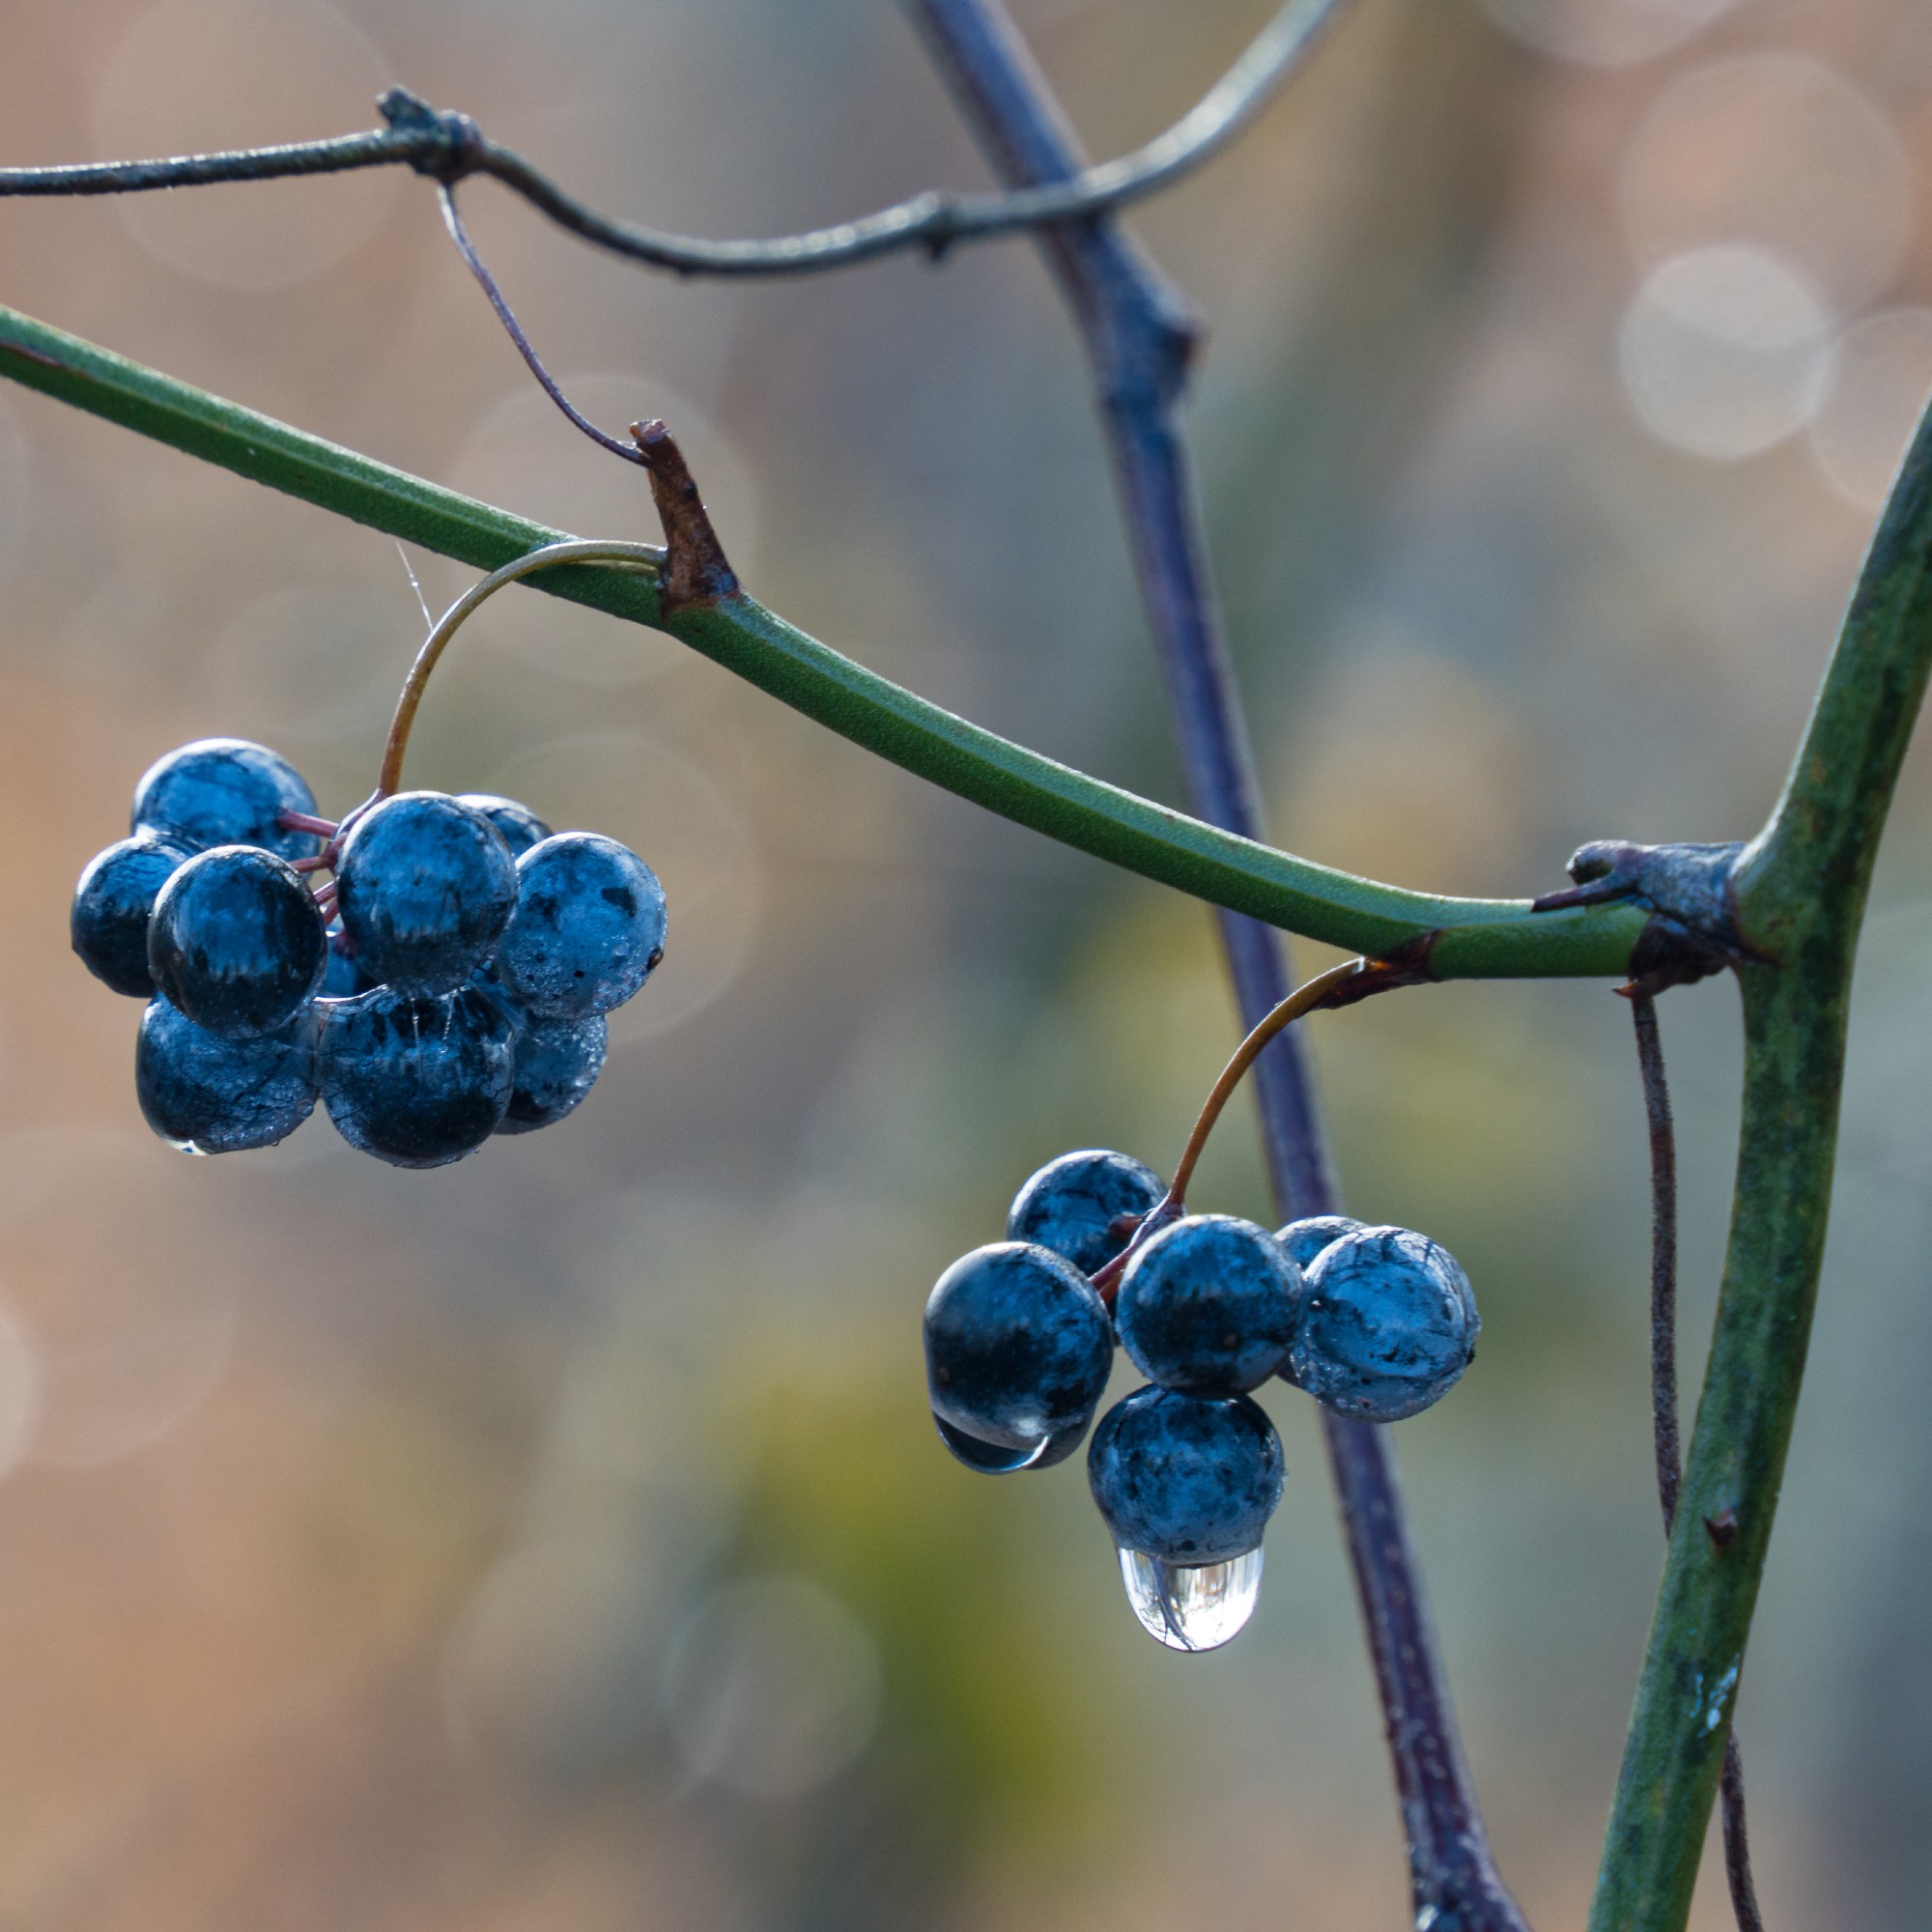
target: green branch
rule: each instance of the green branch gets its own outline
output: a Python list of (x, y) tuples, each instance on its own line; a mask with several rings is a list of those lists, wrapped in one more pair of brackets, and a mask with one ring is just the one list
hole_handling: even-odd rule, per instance
[(1747, 1038), (1743, 1120), (1731, 1231), (1711, 1354), (1590, 1922), (1592, 1932), (1675, 1932), (1686, 1920), (1773, 1523), (1807, 1349), (1830, 1205), (1852, 969), (1876, 851), (1932, 664), (1932, 415), (1927, 415), (1887, 506), (1783, 795), (1765, 832), (1744, 852), (1734, 882), (1736, 916), (1745, 942), (1767, 962), (1740, 970)]
[[(1050, 760), (942, 710), (822, 644), (741, 594), (664, 620), (649, 578), (601, 566), (548, 571), (534, 587), (671, 634), (712, 661), (844, 737), (926, 780), (1052, 838), (1161, 883), (1320, 941), (1377, 957), (1436, 932), (1430, 962), (1437, 978), (1593, 976), (1622, 973), (1643, 918), (1629, 906), (1530, 914), (1527, 902), (1427, 896), (1355, 877), (1234, 836)], [(564, 534), (522, 520), (220, 399), (9, 310), (0, 309), (0, 375), (296, 497), (479, 568), (492, 569)]]

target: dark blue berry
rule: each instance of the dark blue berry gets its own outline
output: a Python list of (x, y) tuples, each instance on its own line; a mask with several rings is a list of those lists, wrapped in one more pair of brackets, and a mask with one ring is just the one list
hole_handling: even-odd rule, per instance
[(306, 1012), (276, 1033), (257, 1038), (228, 1039), (198, 1027), (163, 998), (156, 997), (144, 1013), (137, 1041), (135, 1078), (137, 1097), (146, 1120), (159, 1136), (183, 1148), (209, 1154), (263, 1147), (279, 1142), (305, 1121), (315, 1105), (314, 1027)]
[(519, 882), (516, 908), (497, 952), (495, 971), (510, 992), (534, 1015), (555, 1017), (607, 1013), (634, 996), (663, 956), (667, 908), (662, 887), (650, 867), (619, 842), (592, 833), (568, 832), (542, 840), (517, 860)]
[(1115, 1405), (1100, 1420), (1088, 1454), (1091, 1492), (1118, 1545), (1179, 1566), (1226, 1562), (1257, 1548), (1281, 1493), (1286, 1474), (1280, 1443), (1268, 1416), (1247, 1396), (1205, 1397), (1147, 1386)]
[(1471, 1358), (1480, 1322), (1467, 1278), (1448, 1251), (1419, 1233), (1391, 1227), (1363, 1227), (1327, 1246), (1309, 1269), (1302, 1323), (1290, 1358), (1294, 1380), (1326, 1406), (1342, 1414), (1378, 1423), (1399, 1420), (1431, 1406), (1458, 1380)]
[(443, 793), (407, 792), (388, 797), (356, 820), (344, 841), (336, 870), (341, 923), (364, 969), (374, 979), (418, 996), (447, 993), (464, 984), (495, 952), (517, 898), (515, 863), (500, 834), (483, 813)]
[(552, 828), (521, 803), (500, 796), (488, 794), (460, 794), (457, 802), (479, 812), (494, 825), (508, 846), (514, 859), (536, 843), (552, 835)]
[(334, 1124), (350, 1144), (396, 1166), (427, 1169), (454, 1161), (483, 1144), (500, 1123), (510, 1095), (516, 1028), (503, 1009), (474, 987), (444, 996), (412, 996), (386, 984), (354, 999), (323, 1006), (317, 1040), (317, 1070), (322, 1098)]
[(1122, 1251), (1133, 1230), (1117, 1224), (1147, 1215), (1165, 1196), (1165, 1185), (1150, 1168), (1122, 1153), (1094, 1150), (1065, 1153), (1042, 1167), (1024, 1184), (1009, 1209), (1007, 1225), (1008, 1239), (1035, 1242), (1053, 1250), (1091, 1276)]
[(305, 882), (285, 860), (256, 846), (226, 844), (199, 854), (181, 865), (158, 894), (149, 927), (149, 962), (157, 989), (198, 1026), (227, 1037), (259, 1037), (281, 1030), (312, 997), (326, 970), (327, 948), (324, 920)]
[(229, 843), (258, 845), (290, 860), (314, 855), (320, 843), (314, 834), (283, 830), (276, 821), (283, 810), (314, 816), (317, 806), (308, 786), (289, 761), (263, 746), (240, 739), (218, 738), (196, 741), (165, 755), (148, 770), (137, 786), (130, 820), (134, 832), (148, 830), (175, 838), (198, 851)]
[(169, 877), (192, 852), (184, 842), (151, 834), (141, 834), (108, 847), (91, 862), (78, 881), (71, 912), (71, 948), (92, 973), (118, 993), (144, 998), (152, 995), (155, 984), (148, 957), (148, 928), (155, 899)]
[(1122, 1346), (1141, 1372), (1163, 1386), (1200, 1394), (1230, 1394), (1254, 1388), (1279, 1369), (1295, 1332), (1302, 1284), (1299, 1270), (1270, 1233), (1247, 1221), (1224, 1215), (1188, 1216), (1162, 1229), (1134, 1253), (1121, 1278), (1115, 1313)]
[(571, 1113), (586, 1097), (605, 1061), (609, 1024), (602, 1014), (582, 1019), (528, 1019), (517, 1040), (513, 1065), (512, 1088), (505, 1116), (497, 1131), (503, 1134), (526, 1133), (557, 1122)]
[(924, 1333), (929, 1397), (936, 1417), (982, 1442), (1007, 1449), (1034, 1449), (1043, 1438), (1085, 1426), (1105, 1386), (1111, 1365), (1112, 1332), (1106, 1309), (1084, 1276), (1063, 1258), (1037, 1245), (1008, 1242), (980, 1247), (954, 1263), (936, 1283), (924, 1311)]
[(1300, 1268), (1306, 1270), (1322, 1251), (1336, 1240), (1361, 1228), (1364, 1223), (1343, 1215), (1322, 1215), (1305, 1218), (1289, 1224), (1277, 1231), (1276, 1237)]

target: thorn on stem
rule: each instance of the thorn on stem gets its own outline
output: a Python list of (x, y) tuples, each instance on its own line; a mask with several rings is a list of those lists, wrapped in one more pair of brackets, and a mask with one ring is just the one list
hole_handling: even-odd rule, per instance
[(1739, 1521), (1734, 1508), (1727, 1504), (1716, 1514), (1705, 1518), (1704, 1522), (1712, 1543), (1721, 1550), (1734, 1541), (1739, 1531)]
[(658, 584), (662, 611), (666, 617), (690, 606), (711, 604), (734, 593), (740, 588), (681, 451), (664, 422), (656, 420), (633, 424), (631, 432), (642, 456), (667, 542), (667, 563)]

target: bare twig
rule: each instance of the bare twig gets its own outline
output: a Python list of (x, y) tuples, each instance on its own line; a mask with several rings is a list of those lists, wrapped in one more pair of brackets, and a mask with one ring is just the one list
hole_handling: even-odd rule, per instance
[(495, 178), (580, 239), (640, 263), (685, 275), (757, 276), (819, 271), (914, 248), (937, 257), (956, 243), (1012, 235), (1116, 208), (1161, 190), (1206, 162), (1233, 140), (1303, 59), (1342, 0), (1289, 0), (1215, 86), (1180, 121), (1137, 150), (1066, 178), (994, 194), (922, 193), (866, 215), (816, 230), (765, 240), (715, 240), (682, 237), (605, 216), (566, 192), (518, 154), (487, 138), (468, 115), (437, 111), (403, 88), (391, 89), (379, 103), (390, 128), (314, 142), (162, 159), (0, 170), (0, 196), (102, 195), (203, 185), (336, 173), (384, 165), (408, 165), (447, 185), (478, 173)]
[[(1682, 1481), (1676, 1372), (1677, 1208), (1674, 1127), (1654, 998), (1638, 991), (1630, 997), (1648, 1122), (1652, 1190), (1651, 1379), (1657, 1485), (1666, 1540), (1675, 1524)], [(1741, 1752), (1734, 1731), (1727, 1737), (1720, 1786), (1726, 1876), (1739, 1932), (1764, 1932), (1750, 1864)]]
[[(1209, 578), (1188, 457), (1174, 412), (1199, 331), (1184, 303), (1130, 239), (1097, 218), (1045, 228), (1038, 239), (1080, 327), (1095, 378), (1142, 594), (1156, 641), (1195, 809), (1206, 818), (1250, 838), (1262, 834), (1259, 790)], [(1494, 1867), (1460, 1742), (1405, 1518), (1393, 1452), (1381, 1429), (1323, 1412), (1323, 1421), (1372, 1654), (1402, 1809), (1418, 1924), (1455, 1924), (1461, 1932), (1526, 1932), (1525, 1923)], [(1021, 39), (995, 0), (913, 0), (913, 11), (997, 174), (1009, 184), (1082, 179), (1078, 142)], [(1284, 1214), (1336, 1212), (1339, 1197), (1308, 1067), (1292, 1029), (1261, 1055), (1254, 1069), (1273, 1186)], [(1220, 929), (1243, 1021), (1252, 1028), (1288, 994), (1289, 971), (1277, 934), (1251, 919), (1224, 914)]]

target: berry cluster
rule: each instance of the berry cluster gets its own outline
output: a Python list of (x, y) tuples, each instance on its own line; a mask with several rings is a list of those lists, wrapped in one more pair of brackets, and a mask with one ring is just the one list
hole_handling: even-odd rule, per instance
[(350, 1144), (398, 1167), (431, 1168), (459, 1159), (496, 1133), (524, 1133), (563, 1119), (587, 1094), (605, 1060), (607, 1014), (636, 994), (663, 956), (666, 900), (654, 872), (623, 845), (594, 833), (554, 833), (526, 808), (505, 798), (416, 791), (379, 796), (338, 825), (319, 817), (308, 785), (280, 755), (248, 741), (211, 738), (168, 753), (138, 783), (128, 837), (97, 856), (80, 877), (71, 915), (73, 951), (113, 990), (148, 1000), (136, 1050), (136, 1092), (146, 1119), (165, 1140), (208, 1154), (274, 1144), (302, 1123), (318, 1100)]
[(929, 1396), (938, 1433), (958, 1460), (988, 1474), (1041, 1468), (1068, 1458), (1086, 1435), (1112, 1372), (1116, 1340), (1149, 1383), (1111, 1406), (1094, 1432), (1088, 1458), (1091, 1492), (1118, 1547), (1130, 1602), (1147, 1630), (1174, 1648), (1203, 1650), (1226, 1641), (1245, 1623), (1260, 1588), (1263, 1536), (1286, 1479), (1275, 1427), (1249, 1393), (1274, 1376), (1302, 1388), (1330, 1409), (1363, 1421), (1391, 1422), (1426, 1408), (1455, 1384), (1471, 1358), (1479, 1321), (1467, 1278), (1444, 1248), (1415, 1232), (1327, 1216), (1295, 1222), (1274, 1234), (1235, 1216), (1184, 1214), (1152, 1170), (1116, 1151), (1087, 1151), (1063, 1155), (1030, 1178), (1011, 1207), (1007, 1240), (979, 1248), (952, 1264), (933, 1289), (923, 1316)]

